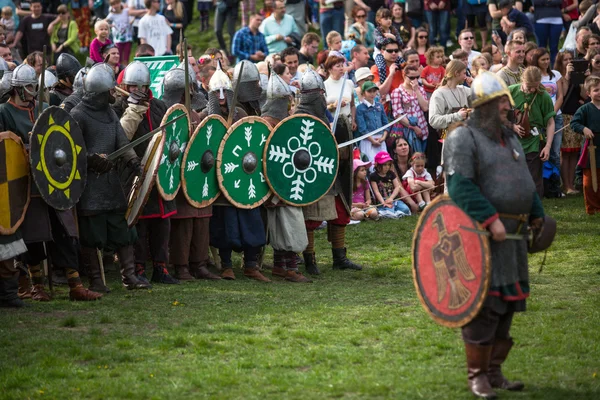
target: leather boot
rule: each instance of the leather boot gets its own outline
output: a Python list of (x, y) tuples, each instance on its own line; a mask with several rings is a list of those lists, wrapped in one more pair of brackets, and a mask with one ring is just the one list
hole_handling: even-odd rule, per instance
[(170, 275), (165, 265), (160, 263), (155, 263), (153, 267), (153, 272), (152, 277), (150, 281), (165, 284), (180, 284), (179, 280), (176, 279)]
[(32, 289), (31, 282), (28, 275), (21, 275), (18, 279), (18, 297), (21, 299), (31, 299), (32, 297)]
[(349, 260), (346, 256), (346, 248), (341, 248), (337, 249), (332, 249), (333, 260), (333, 264), (332, 269), (343, 269), (362, 270), (362, 266), (356, 264)]
[(303, 275), (298, 271), (292, 270), (288, 270), (287, 272), (286, 270), (286, 275), (285, 280), (288, 281), (298, 283), (312, 283), (312, 280), (308, 278)]
[(135, 273), (135, 266), (134, 249), (132, 245), (128, 245), (117, 250), (117, 252), (120, 264), (120, 270), (123, 286), (129, 290), (140, 289), (149, 289), (153, 287), (149, 284), (138, 279)]
[(21, 300), (18, 295), (19, 283), (19, 277), (17, 272), (13, 278), (0, 278), (0, 307), (7, 308), (21, 308), (27, 305)]
[(178, 280), (183, 281), (190, 281), (194, 280), (194, 276), (191, 275), (187, 265), (175, 265), (175, 275)]
[(200, 263), (190, 263), (190, 272), (194, 278), (198, 279), (217, 280), (221, 280), (221, 277), (217, 275), (212, 273), (206, 266)]
[(81, 255), (82, 269), (86, 271), (89, 279), (89, 290), (100, 293), (109, 293), (110, 289), (103, 283), (100, 265), (98, 259), (97, 250), (93, 248), (82, 247), (80, 250)]
[(235, 275), (231, 266), (227, 267), (224, 267), (224, 268), (221, 274), (221, 278), (227, 280), (234, 280), (236, 279)]
[(287, 272), (284, 267), (280, 266), (274, 265), (271, 271), (273, 277), (274, 276), (286, 278)]
[(501, 371), (501, 366), (506, 359), (513, 345), (512, 339), (496, 339), (492, 347), (491, 357), (489, 369), (487, 373), (488, 379), (492, 387), (513, 391), (521, 391), (524, 387), (524, 383), (517, 381), (512, 382), (507, 380), (503, 375)]
[(82, 284), (78, 284), (71, 288), (69, 293), (69, 297), (71, 301), (94, 301), (102, 298), (102, 294), (95, 292), (85, 288)]
[(315, 254), (314, 252), (310, 253), (311, 252), (305, 252), (303, 253), (305, 268), (306, 272), (311, 275), (318, 275), (321, 273), (320, 272), (317, 265)]
[(491, 356), (492, 346), (482, 346), (473, 344), (465, 343), (468, 372), (468, 381), (469, 387), (473, 394), (479, 397), (489, 399), (495, 399), (497, 396), (493, 390), (488, 379), (487, 374)]
[(45, 292), (45, 289), (43, 284), (35, 284), (37, 285), (33, 285), (32, 294), (32, 300), (44, 302), (49, 302), (51, 299), (50, 295)]
[(135, 271), (137, 279), (145, 283), (149, 284), (149, 281), (145, 273), (145, 265), (140, 263), (136, 263), (135, 267)]
[(244, 276), (258, 281), (267, 282), (271, 282), (271, 280), (266, 277), (259, 271), (258, 267), (244, 267)]

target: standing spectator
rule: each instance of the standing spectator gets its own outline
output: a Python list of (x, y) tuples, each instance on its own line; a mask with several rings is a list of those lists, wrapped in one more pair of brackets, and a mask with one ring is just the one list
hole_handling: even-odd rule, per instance
[(13, 14), (13, 7), (9, 6), (5, 6), (1, 8), (1, 13), (2, 18), (0, 20), (0, 24), (4, 25), (5, 31), (5, 39), (1, 42), (6, 42), (10, 43), (10, 42), (14, 41), (14, 37), (16, 32), (16, 23)]
[(355, 21), (352, 25), (349, 26), (346, 37), (361, 41), (359, 42), (366, 47), (369, 52), (373, 52), (375, 43), (375, 39), (374, 35), (375, 27), (372, 23), (366, 20), (367, 12), (359, 6), (355, 6), (352, 11), (352, 16)]
[(219, 45), (221, 49), (227, 49), (231, 48), (226, 44), (223, 34), (223, 29), (226, 22), (227, 24), (227, 30), (231, 39), (234, 37), (236, 25), (238, 17), (239, 0), (219, 0), (216, 5), (215, 20), (215, 33), (217, 37)]
[[(403, 81), (403, 77), (398, 63), (400, 50), (398, 44), (395, 40), (387, 38), (382, 44), (382, 53), (384, 60), (384, 65), (374, 65), (370, 68), (374, 76), (374, 83), (378, 84), (382, 99), (386, 99), (388, 95), (401, 85)], [(386, 112), (392, 111), (386, 100)]]
[(425, 115), (429, 108), (427, 92), (418, 84), (419, 73), (418, 68), (414, 66), (408, 66), (403, 70), (404, 76), (404, 83), (391, 93), (393, 118), (397, 119), (400, 115), (405, 114), (407, 118), (403, 118), (400, 122), (394, 125), (393, 130), (393, 137), (404, 137), (414, 151), (421, 152), (425, 151), (428, 135), (428, 127)]
[[(345, 17), (344, 10), (344, 1), (326, 0), (320, 0), (320, 27), (322, 37), (326, 37), (331, 31), (335, 31), (339, 33), (344, 32)], [(327, 50), (327, 43), (325, 47)]]
[(166, 0), (167, 7), (163, 11), (163, 16), (167, 19), (173, 32), (171, 36), (171, 53), (174, 53), (177, 46), (181, 42), (180, 32), (184, 32), (187, 26), (187, 21), (188, 21), (185, 8), (183, 2), (178, 0)]
[(240, 0), (240, 5), (242, 16), (242, 27), (247, 26), (249, 22), (248, 16), (252, 17), (256, 12), (256, 0), (242, 0), (241, 2)]
[[(377, 85), (370, 81), (368, 81), (362, 84), (361, 90), (363, 98), (361, 102), (356, 108), (356, 122), (358, 135), (360, 136), (373, 131), (382, 127), (388, 123), (387, 117), (382, 105), (375, 100), (378, 90)], [(376, 154), (382, 151), (387, 151), (386, 142), (389, 130), (384, 131), (360, 141), (360, 152), (367, 157), (369, 161), (373, 161)]]
[(354, 81), (355, 72), (360, 68), (367, 67), (368, 63), (369, 65), (370, 56), (366, 47), (362, 45), (357, 45), (352, 48), (351, 53), (351, 59), (350, 64), (352, 69), (349, 74), (349, 78)]
[(293, 47), (288, 47), (280, 53), (281, 62), (287, 66), (291, 76), (291, 80), (290, 88), (293, 93), (296, 93), (296, 89), (299, 88), (299, 83), (301, 79), (302, 75), (298, 70), (299, 63), (298, 50)]
[(160, 0), (145, 0), (148, 11), (140, 21), (138, 34), (141, 44), (148, 44), (153, 47), (156, 56), (161, 56), (167, 54), (171, 54), (171, 36), (173, 32), (168, 22), (164, 16), (158, 14), (160, 7)]
[(467, 66), (470, 70), (471, 66), (472, 59), (482, 54), (480, 52), (473, 50), (473, 45), (474, 47), (475, 41), (474, 32), (469, 29), (463, 29), (460, 34), (458, 40), (460, 48), (468, 54), (468, 64)]
[[(428, 100), (432, 92), (440, 86), (442, 80), (445, 75), (445, 68), (442, 66), (444, 57), (444, 47), (431, 47), (426, 54), (428, 65), (423, 70), (421, 74), (422, 82), (426, 93), (428, 94), (427, 98)], [(417, 149), (413, 147), (417, 151), (422, 151)]]
[(91, 29), (90, 25), (91, 15), (91, 11), (87, 0), (71, 0), (71, 8), (76, 24), (77, 22), (78, 30), (79, 40), (81, 47), (80, 52), (84, 53), (88, 52), (89, 47), (91, 42), (91, 35), (90, 33)]
[(499, 71), (503, 67), (502, 60), (503, 58), (502, 53), (497, 46), (489, 43), (486, 47), (482, 48), (482, 54), (487, 53), (491, 54), (492, 58), (492, 62), (489, 71), (495, 73)]
[(115, 77), (117, 77), (123, 69), (122, 65), (120, 63), (120, 56), (119, 51), (115, 44), (111, 43), (102, 47), (101, 52), (102, 58), (107, 60), (106, 63), (108, 65), (112, 68), (115, 74)]
[(51, 36), (51, 45), (54, 56), (54, 64), (61, 53), (66, 53), (73, 55), (77, 54), (80, 48), (78, 34), (78, 28), (76, 22), (72, 20), (68, 9), (66, 5), (62, 4), (57, 8), (58, 16), (49, 26), (48, 31)]
[(43, 61), (43, 53), (40, 51), (35, 51), (29, 54), (28, 54), (24, 61), (24, 64), (26, 64), (30, 66), (35, 69), (36, 75), (38, 79), (42, 71)]
[(399, 31), (392, 26), (392, 15), (390, 9), (382, 8), (377, 11), (376, 16), (376, 29), (374, 33), (375, 39), (375, 48), (373, 53), (373, 57), (377, 62), (377, 55), (379, 55), (381, 48), (381, 43), (386, 39), (391, 39), (396, 41), (401, 49), (403, 44)]
[[(525, 31), (523, 35), (524, 36), (522, 40), (526, 40), (527, 37), (535, 38), (534, 25), (527, 16), (527, 15), (513, 7), (512, 0), (499, 0), (498, 7), (502, 15), (501, 25), (503, 30), (508, 33), (512, 32), (516, 29), (521, 29)], [(517, 39), (514, 32), (511, 39)]]
[(418, 0), (405, 0), (406, 7), (405, 11), (406, 15), (410, 18), (413, 24), (416, 28), (420, 27), (423, 23), (423, 7), (422, 1)]
[(448, 34), (449, 30), (448, 29), (450, 9), (450, 0), (424, 0), (425, 15), (429, 25), (429, 39), (431, 45), (435, 45), (438, 34), (439, 34), (439, 45), (444, 46), (449, 39)]
[(120, 58), (120, 63), (123, 65), (128, 65), (133, 38), (133, 33), (132, 24), (130, 23), (129, 8), (125, 8), (121, 0), (111, 0), (110, 2), (111, 10), (107, 17), (107, 21), (111, 22), (111, 31), (113, 40), (119, 50)]
[(429, 37), (428, 31), (425, 28), (421, 27), (416, 30), (417, 34), (416, 33), (417, 42), (415, 48), (418, 54), (419, 58), (419, 62), (422, 67), (424, 67), (427, 65), (426, 58), (426, 53), (430, 46)]
[(48, 32), (49, 25), (54, 21), (54, 17), (50, 15), (42, 14), (42, 5), (41, 0), (31, 0), (31, 15), (26, 16), (21, 22), (20, 24), (13, 43), (9, 47), (13, 48), (17, 44), (21, 43), (21, 39), (23, 39), (26, 45), (22, 47), (25, 56), (35, 51), (43, 51), (43, 47), (47, 46), (48, 52), (51, 48), (50, 43), (50, 35)]
[[(499, 7), (500, 0), (487, 0), (487, 4), (488, 12), (491, 18), (492, 35), (492, 39), (494, 39), (494, 34), (497, 33), (503, 43), (506, 42), (506, 34), (503, 32), (501, 24), (502, 14)], [(482, 46), (482, 52), (484, 51), (483, 48), (487, 46)]]
[[(488, 13), (488, 8), (486, 4), (486, 0), (467, 0), (463, 2), (463, 7), (467, 20), (467, 25), (472, 31), (473, 36), (477, 25), (479, 27), (481, 39), (482, 47), (486, 45), (487, 37), (487, 29), (486, 20)], [(476, 41), (472, 41), (475, 48), (476, 46)], [(472, 59), (470, 57), (469, 63)]]
[(376, 23), (376, 14), (380, 9), (385, 8), (386, 8), (386, 1), (384, 0), (362, 0), (363, 4), (368, 7), (368, 21), (375, 25)]
[(305, 10), (305, 0), (286, 0), (285, 2), (287, 14), (292, 16), (294, 18), (298, 31), (298, 32), (301, 37), (306, 33)]
[(210, 16), (209, 14), (213, 4), (213, 0), (197, 0), (197, 9), (200, 15), (200, 25), (199, 32), (209, 31), (209, 22)]
[(356, 130), (355, 116), (356, 112), (353, 93), (353, 85), (348, 83), (344, 84), (344, 78), (343, 80), (345, 59), (335, 55), (330, 55), (325, 62), (325, 70), (329, 73), (329, 78), (324, 81), (327, 106), (328, 110), (333, 113), (336, 110), (342, 89), (342, 85), (344, 91), (341, 98), (342, 103), (340, 110), (340, 116), (343, 116), (349, 124), (348, 126), (352, 131)]
[(315, 55), (318, 51), (319, 48), (320, 38), (317, 34), (312, 32), (307, 32), (302, 39), (301, 46), (298, 56), (299, 56), (299, 64), (309, 64), (314, 65), (315, 61)]
[(551, 63), (553, 64), (557, 55), (560, 36), (563, 28), (563, 24), (561, 8), (562, 0), (534, 0), (535, 31), (539, 47), (545, 48), (550, 47), (550, 53)]
[(94, 26), (94, 30), (97, 37), (91, 42), (90, 49), (90, 58), (96, 63), (103, 62), (101, 51), (102, 47), (109, 44), (112, 44), (112, 42), (109, 38), (109, 26), (107, 22), (103, 20), (98, 20)]
[(582, 26), (577, 29), (576, 36), (576, 51), (575, 58), (584, 58), (586, 54), (587, 50), (584, 44), (587, 40), (588, 37), (592, 34), (591, 29), (587, 26)]
[(506, 44), (505, 49), (508, 59), (507, 65), (500, 69), (497, 74), (508, 86), (513, 85), (520, 82), (523, 71), (522, 65), (525, 57), (525, 53), (524, 44), (519, 41), (510, 41)]
[[(518, 136), (524, 151), (529, 171), (536, 185), (536, 191), (541, 199), (544, 193), (542, 171), (542, 163), (549, 159), (554, 133), (554, 118), (555, 114), (553, 104), (550, 96), (541, 85), (542, 74), (538, 67), (530, 66), (523, 71), (522, 82), (509, 87), (516, 109), (523, 112), (527, 103), (528, 119), (521, 122), (521, 125), (513, 124), (512, 128)], [(546, 145), (540, 150), (542, 137), (545, 137)], [(538, 134), (532, 134), (537, 130)]]
[(147, 13), (147, 9), (145, 5), (145, 0), (127, 0), (127, 4), (128, 14), (135, 17), (132, 24), (133, 32), (133, 40), (139, 43), (138, 34), (139, 27), (139, 23), (142, 17)]
[(255, 62), (263, 61), (269, 53), (265, 37), (259, 30), (259, 28), (264, 18), (259, 14), (254, 14), (250, 16), (249, 25), (240, 29), (235, 34), (232, 41), (232, 55), (237, 58), (237, 62), (244, 60), (249, 60)]
[(264, 34), (270, 55), (280, 52), (292, 44), (293, 40), (290, 36), (293, 33), (298, 34), (298, 29), (296, 24), (294, 18), (286, 13), (286, 9), (285, 2), (280, 0), (275, 1), (275, 9), (274, 13), (263, 21), (259, 28), (260, 32)]
[(391, 9), (392, 13), (392, 26), (398, 30), (401, 36), (404, 47), (414, 48), (416, 41), (416, 30), (408, 16), (406, 16), (402, 4), (395, 1)]
[(578, 0), (563, 0), (561, 5), (562, 9), (561, 9), (563, 21), (563, 25), (566, 32), (569, 32), (570, 26), (573, 21), (577, 21), (579, 17), (579, 12), (578, 7), (579, 3)]

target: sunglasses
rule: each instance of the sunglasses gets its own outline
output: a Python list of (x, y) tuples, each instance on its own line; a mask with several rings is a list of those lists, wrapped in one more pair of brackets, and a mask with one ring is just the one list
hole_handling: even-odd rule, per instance
[(400, 50), (396, 48), (397, 49), (386, 49), (384, 50), (388, 53), (398, 53)]
[(364, 15), (357, 15), (356, 18), (358, 19), (362, 19), (366, 17), (366, 15), (362, 14)]
[(600, 59), (593, 59), (591, 60), (595, 63), (600, 63)]
[(472, 40), (475, 38), (472, 36), (470, 37), (463, 37), (463, 40)]
[(427, 36), (418, 36), (418, 39), (426, 39), (429, 37)]
[(419, 76), (408, 76), (407, 78), (411, 80), (415, 80), (419, 78)]

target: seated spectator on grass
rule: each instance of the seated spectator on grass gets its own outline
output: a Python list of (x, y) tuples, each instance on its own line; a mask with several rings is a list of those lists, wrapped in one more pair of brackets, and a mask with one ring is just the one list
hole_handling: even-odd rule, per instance
[(401, 187), (400, 181), (392, 168), (393, 160), (386, 151), (381, 151), (375, 155), (375, 171), (370, 175), (369, 180), (374, 193), (375, 201), (378, 205), (378, 211), (381, 217), (386, 218), (399, 218), (411, 215), (410, 209), (404, 202), (396, 199), (400, 193)]
[(282, 51), (293, 43), (293, 39), (290, 35), (293, 33), (300, 34), (294, 19), (291, 15), (286, 14), (285, 2), (278, 0), (274, 3), (276, 4), (275, 11), (271, 16), (265, 19), (262, 22), (259, 28), (260, 32), (264, 34), (268, 48), (269, 53), (278, 53)]
[(269, 53), (265, 37), (258, 29), (263, 21), (263, 17), (259, 14), (255, 14), (250, 17), (250, 22), (248, 26), (242, 28), (236, 32), (232, 41), (232, 55), (236, 57), (237, 61), (248, 60), (255, 62), (263, 61)]
[(301, 46), (298, 56), (299, 56), (299, 64), (304, 64), (308, 63), (314, 66), (315, 60), (315, 56), (319, 50), (320, 36), (313, 32), (307, 32), (302, 39)]

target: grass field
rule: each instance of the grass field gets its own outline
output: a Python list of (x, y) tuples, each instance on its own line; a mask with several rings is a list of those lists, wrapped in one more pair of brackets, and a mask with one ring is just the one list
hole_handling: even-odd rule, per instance
[[(151, 291), (129, 292), (121, 288), (115, 271), (108, 275), (113, 292), (96, 303), (69, 303), (66, 289), (61, 289), (52, 303), (33, 303), (25, 310), (1, 310), (0, 318), (0, 399), (50, 398), (108, 399), (113, 398), (158, 399), (260, 399), (385, 398), (468, 399), (464, 353), (459, 331), (438, 326), (426, 315), (415, 295), (411, 272), (410, 243), (416, 217), (394, 221), (361, 224), (347, 228), (351, 258), (366, 266), (362, 272), (339, 272), (330, 270), (331, 256), (323, 230), (317, 233), (318, 257), (323, 273), (311, 284), (293, 284), (278, 280), (266, 285), (243, 278), (239, 270), (236, 282), (197, 281), (177, 286), (159, 286)], [(542, 259), (538, 254), (530, 259), (532, 294), (527, 312), (516, 316), (512, 331), (516, 345), (505, 366), (506, 375), (524, 380), (527, 385), (523, 393), (500, 393), (506, 399), (600, 399), (600, 309), (600, 260), (598, 253), (600, 218), (585, 216), (581, 197), (544, 202), (547, 212), (559, 220), (558, 237), (548, 253), (543, 273), (537, 273)]]

